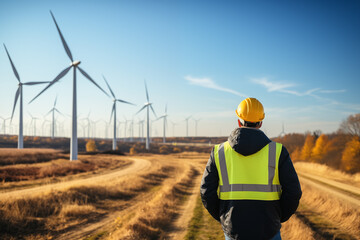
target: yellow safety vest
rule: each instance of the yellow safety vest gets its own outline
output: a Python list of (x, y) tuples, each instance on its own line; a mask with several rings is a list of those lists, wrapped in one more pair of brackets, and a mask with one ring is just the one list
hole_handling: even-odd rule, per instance
[(215, 146), (214, 153), (216, 166), (219, 174), (219, 183), (218, 194), (220, 199), (225, 200), (279, 200), (281, 195), (281, 186), (279, 181), (278, 166), (282, 145), (279, 143), (271, 142), (259, 151), (249, 156), (244, 156), (238, 153), (230, 146), (229, 142), (225, 142)]

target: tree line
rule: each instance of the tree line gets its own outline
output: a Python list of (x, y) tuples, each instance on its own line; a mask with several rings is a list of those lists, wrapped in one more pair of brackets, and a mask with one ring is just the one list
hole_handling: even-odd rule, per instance
[(324, 164), (336, 169), (340, 169), (346, 172), (351, 173), (360, 172), (360, 113), (350, 116), (340, 124), (339, 128), (336, 132), (329, 134), (324, 134), (320, 131), (308, 132), (304, 134), (294, 133), (275, 138), (274, 141), (282, 143), (288, 150), (293, 161), (304, 161)]

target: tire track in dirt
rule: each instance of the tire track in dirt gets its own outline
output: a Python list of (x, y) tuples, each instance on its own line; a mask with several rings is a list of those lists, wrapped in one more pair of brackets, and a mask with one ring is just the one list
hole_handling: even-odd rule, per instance
[[(318, 240), (334, 239), (345, 240), (360, 239), (351, 234), (341, 227), (338, 223), (328, 219), (325, 215), (323, 215), (316, 210), (311, 208), (310, 205), (300, 203), (299, 209), (295, 214), (298, 219), (300, 220), (310, 228), (314, 234), (314, 238)], [(315, 189), (324, 194), (328, 194), (332, 198), (336, 199), (342, 202), (352, 208), (356, 209), (360, 207), (359, 189), (355, 187), (318, 176), (314, 176), (309, 174), (303, 173), (298, 173), (301, 184), (305, 186), (309, 186)], [(306, 194), (307, 192), (303, 193)]]
[[(303, 173), (299, 173), (299, 175), (300, 181), (304, 183), (312, 186), (323, 191), (327, 192), (344, 201), (351, 204), (356, 207), (360, 208), (360, 199), (357, 194), (360, 196), (360, 191), (358, 188), (354, 187), (341, 183), (318, 177), (314, 178), (313, 176), (309, 177), (308, 175), (304, 175)], [(354, 193), (348, 193), (346, 192), (351, 192), (350, 191)], [(336, 184), (332, 183), (335, 182)], [(342, 188), (339, 187), (344, 187)]]
[[(194, 183), (189, 197), (188, 197), (186, 202), (183, 206), (179, 207), (181, 212), (178, 217), (173, 224), (172, 230), (167, 235), (168, 239), (179, 240), (184, 238), (187, 232), (187, 230), (189, 223), (192, 218), (195, 206), (196, 206), (196, 200), (199, 194), (200, 190), (200, 188), (199, 188), (202, 176), (202, 174), (199, 174), (195, 180), (194, 178)], [(203, 169), (202, 167), (197, 167), (196, 169), (201, 173), (202, 173)]]

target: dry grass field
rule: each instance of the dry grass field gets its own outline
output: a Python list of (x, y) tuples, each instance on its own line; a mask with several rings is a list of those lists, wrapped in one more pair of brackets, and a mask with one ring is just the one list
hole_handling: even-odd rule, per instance
[[(123, 156), (99, 154), (95, 155), (79, 155), (79, 161), (70, 162), (65, 154), (52, 150), (36, 150), (18, 151), (13, 149), (0, 151), (0, 159), (10, 159), (11, 164), (1, 164), (0, 171), (2, 182), (0, 189), (0, 239), (135, 239), (224, 239), (221, 227), (203, 208), (199, 195), (199, 183), (209, 154), (192, 152), (162, 155), (156, 154), (138, 154)], [(282, 236), (284, 240), (333, 239), (360, 239), (360, 212), (357, 206), (342, 199), (334, 192), (318, 189), (310, 180), (301, 178), (303, 193), (299, 210), (282, 228)], [(358, 177), (341, 173), (322, 166), (316, 166), (305, 163), (296, 163), (296, 167), (299, 172), (306, 172), (346, 184), (350, 183), (355, 187), (358, 183)], [(359, 200), (360, 196), (353, 194), (348, 196)], [(35, 155), (35, 160), (24, 162), (20, 159), (34, 159)], [(337, 191), (336, 187), (326, 186)], [(41, 156), (41, 160), (37, 160), (36, 156)]]

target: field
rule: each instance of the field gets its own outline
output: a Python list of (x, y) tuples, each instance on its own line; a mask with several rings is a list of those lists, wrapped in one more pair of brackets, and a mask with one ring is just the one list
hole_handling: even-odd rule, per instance
[[(224, 239), (220, 225), (204, 210), (199, 195), (199, 186), (204, 167), (209, 157), (209, 153), (185, 152), (162, 154), (152, 154), (136, 153), (124, 155), (110, 154), (81, 154), (76, 162), (68, 162), (68, 153), (49, 149), (0, 149), (0, 175), (2, 182), (0, 189), (0, 239), (216, 239)], [(282, 239), (304, 240), (313, 239), (360, 239), (360, 175), (351, 175), (336, 171), (319, 164), (298, 162), (295, 166), (299, 174), (303, 191), (303, 195), (298, 211), (282, 228)]]

